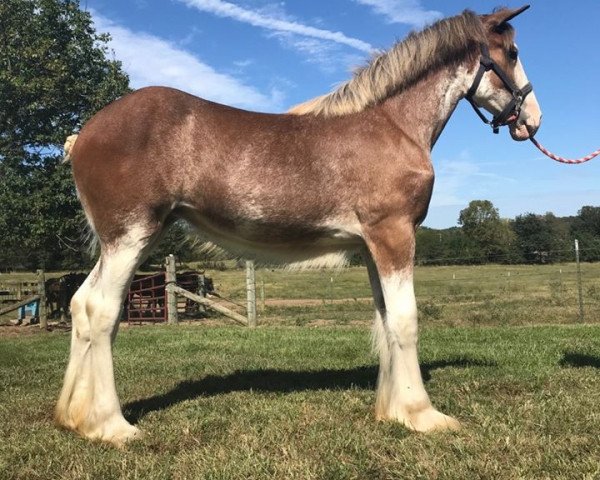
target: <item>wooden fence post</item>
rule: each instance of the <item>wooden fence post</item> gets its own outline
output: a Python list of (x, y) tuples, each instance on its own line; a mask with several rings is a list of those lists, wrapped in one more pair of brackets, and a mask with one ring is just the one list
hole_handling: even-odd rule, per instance
[(176, 272), (175, 257), (171, 254), (166, 257), (166, 271), (165, 275), (166, 285), (165, 289), (167, 313), (167, 318), (168, 324), (178, 324), (177, 303), (177, 295), (173, 288), (176, 284)]
[(39, 297), (38, 315), (41, 329), (46, 329), (48, 328), (46, 308), (45, 277), (44, 270), (38, 269), (37, 271), (38, 293)]
[[(206, 277), (204, 273), (202, 273), (198, 275), (198, 290), (200, 291), (196, 292), (203, 297), (206, 297)], [(202, 304), (198, 304), (200, 312), (206, 313), (206, 305)]]
[(247, 309), (248, 327), (256, 327), (256, 292), (255, 269), (254, 261), (249, 259), (246, 263), (246, 274), (247, 296)]
[(266, 307), (265, 304), (265, 285), (264, 278), (262, 278), (261, 281), (260, 289), (261, 307), (261, 313), (264, 314), (265, 312)]

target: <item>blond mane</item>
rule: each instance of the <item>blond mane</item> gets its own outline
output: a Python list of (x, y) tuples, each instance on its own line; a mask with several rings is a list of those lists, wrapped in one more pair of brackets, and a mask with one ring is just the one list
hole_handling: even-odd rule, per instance
[(409, 34), (406, 39), (395, 44), (389, 51), (381, 53), (372, 59), (368, 65), (355, 71), (353, 78), (332, 92), (292, 107), (288, 113), (299, 115), (310, 114), (325, 116), (339, 116), (361, 111), (384, 100), (394, 94), (405, 89), (420, 79), (426, 73), (451, 63), (461, 61), (468, 55), (477, 52), (478, 45), (486, 41), (484, 27), (478, 15), (466, 9), (461, 15), (440, 20), (423, 31)]

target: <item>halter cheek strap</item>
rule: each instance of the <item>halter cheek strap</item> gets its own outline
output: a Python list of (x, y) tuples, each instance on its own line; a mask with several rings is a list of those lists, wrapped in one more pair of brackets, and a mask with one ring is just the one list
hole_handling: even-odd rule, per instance
[[(499, 133), (499, 127), (511, 123), (508, 120), (512, 115), (519, 116), (522, 105), (526, 97), (533, 89), (531, 83), (528, 83), (519, 90), (502, 69), (491, 59), (487, 45), (481, 44), (481, 50), (480, 65), (472, 85), (465, 96), (477, 114), (484, 123), (490, 125), (495, 133)], [(485, 73), (491, 70), (500, 78), (505, 88), (511, 93), (512, 98), (502, 111), (490, 120), (483, 114), (480, 108), (475, 102), (473, 98)]]

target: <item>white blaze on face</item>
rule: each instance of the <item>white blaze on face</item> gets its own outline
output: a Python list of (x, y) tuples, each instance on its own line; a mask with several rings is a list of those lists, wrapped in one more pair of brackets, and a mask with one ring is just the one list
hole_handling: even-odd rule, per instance
[[(530, 132), (535, 133), (540, 126), (542, 114), (534, 91), (527, 95), (523, 103), (519, 117), (515, 125), (510, 127), (511, 134), (515, 140), (524, 140), (530, 138)], [(518, 88), (522, 88), (529, 82), (519, 58), (515, 67), (515, 82)]]

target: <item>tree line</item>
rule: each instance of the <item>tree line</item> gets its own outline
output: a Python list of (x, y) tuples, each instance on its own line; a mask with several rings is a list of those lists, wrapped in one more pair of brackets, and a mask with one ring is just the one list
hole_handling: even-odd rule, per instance
[[(81, 11), (78, 0), (3, 0), (0, 4), (0, 270), (44, 268), (62, 270), (88, 268), (92, 262), (85, 233), (85, 219), (77, 198), (69, 166), (61, 164), (63, 144), (67, 136), (76, 131), (96, 112), (112, 101), (131, 91), (128, 77), (108, 47), (109, 36), (95, 32), (89, 12)], [(423, 264), (500, 262), (505, 263), (527, 262), (536, 263), (572, 260), (572, 239), (576, 237), (582, 242), (582, 259), (591, 261), (600, 259), (600, 207), (582, 207), (576, 218), (558, 218), (550, 213), (544, 215), (524, 214), (512, 220), (501, 219), (496, 208), (487, 200), (476, 200), (461, 212), (458, 227), (441, 230), (420, 228), (417, 235), (417, 262)], [(205, 260), (203, 249), (193, 240), (188, 226), (176, 222), (148, 262), (157, 264), (170, 252), (185, 260)]]
[(461, 210), (458, 220), (459, 226), (440, 230), (422, 227), (418, 230), (416, 245), (416, 262), (423, 265), (432, 264), (447, 264), (520, 263), (537, 264), (570, 261), (574, 260), (574, 239), (578, 239), (581, 247), (580, 256), (583, 261), (600, 261), (600, 207), (592, 206), (583, 206), (574, 217), (558, 217), (550, 212), (543, 215), (528, 213), (521, 214), (512, 219), (501, 219), (497, 208), (488, 200), (473, 200), (465, 209)]

